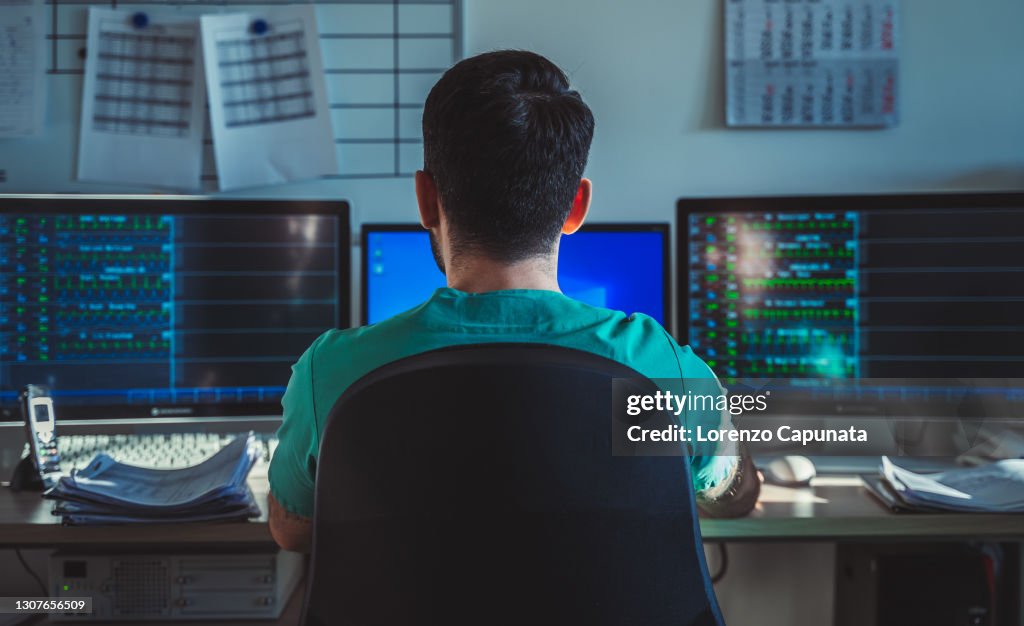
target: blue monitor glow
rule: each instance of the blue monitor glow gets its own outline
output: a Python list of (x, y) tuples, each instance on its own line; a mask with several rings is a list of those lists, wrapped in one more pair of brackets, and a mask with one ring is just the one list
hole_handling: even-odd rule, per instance
[(60, 406), (61, 419), (178, 417), (277, 416), (292, 364), (318, 335), (329, 328), (349, 326), (349, 209), (345, 202), (71, 197), (0, 198), (0, 421), (16, 416), (17, 390), (29, 383), (49, 385)]
[[(645, 313), (666, 325), (668, 317), (668, 224), (602, 224), (588, 227), (573, 235), (563, 237), (560, 245), (559, 282), (564, 294), (589, 304), (631, 313)], [(445, 286), (446, 280), (435, 264), (430, 249), (428, 233), (416, 224), (368, 224), (363, 226), (363, 321), (372, 324), (407, 310), (428, 299), (436, 289)]]

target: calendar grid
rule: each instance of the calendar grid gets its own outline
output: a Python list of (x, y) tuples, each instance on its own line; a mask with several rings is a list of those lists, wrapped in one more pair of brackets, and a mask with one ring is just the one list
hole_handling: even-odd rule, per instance
[(194, 60), (189, 56), (195, 44), (195, 38), (173, 36), (143, 37), (128, 33), (109, 31), (101, 27), (100, 34), (95, 104), (92, 120), (93, 130), (122, 134), (174, 137), (188, 136), (190, 127), (193, 66)]
[(217, 42), (218, 58), (222, 79), (220, 83), (224, 96), (225, 125), (230, 128), (301, 119), (315, 116), (316, 112), (305, 46), (305, 38), (300, 24), (283, 23), (279, 26), (281, 33), (262, 37), (221, 40)]

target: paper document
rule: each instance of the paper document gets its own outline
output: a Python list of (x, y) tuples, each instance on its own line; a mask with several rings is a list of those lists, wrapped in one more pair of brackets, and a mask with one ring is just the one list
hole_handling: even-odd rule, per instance
[(1024, 460), (1006, 460), (973, 468), (957, 469), (935, 474), (919, 474), (897, 466), (887, 457), (882, 457), (882, 474), (899, 497), (911, 507), (969, 512), (1024, 512)]
[(150, 10), (145, 13), (147, 23), (140, 27), (132, 22), (137, 12), (90, 8), (83, 91), (78, 168), (78, 180), (137, 184), (188, 190), (200, 188), (202, 141), (205, 119), (205, 90), (198, 23), (195, 19)]
[(45, 88), (45, 36), (43, 0), (0, 0), (0, 138), (11, 138), (38, 135), (43, 127), (46, 107)]
[(320, 177), (337, 172), (336, 154), (327, 102), (322, 63), (313, 6), (268, 7), (255, 13), (201, 16), (201, 26), (214, 149), (220, 189), (233, 189)]

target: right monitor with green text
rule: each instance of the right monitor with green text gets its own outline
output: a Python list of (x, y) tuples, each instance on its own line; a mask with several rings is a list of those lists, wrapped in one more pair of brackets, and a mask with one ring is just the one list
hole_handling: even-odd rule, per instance
[(678, 336), (724, 378), (1024, 378), (1024, 194), (986, 193), (980, 194), (710, 198), (680, 199), (677, 208)]

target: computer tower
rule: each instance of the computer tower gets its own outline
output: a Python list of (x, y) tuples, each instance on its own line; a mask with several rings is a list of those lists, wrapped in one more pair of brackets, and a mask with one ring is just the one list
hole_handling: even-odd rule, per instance
[(910, 544), (839, 544), (837, 548), (836, 573), (835, 626), (998, 626), (1016, 623), (1015, 611), (1009, 602), (1001, 602), (1007, 585), (1000, 571), (1009, 569), (998, 544), (978, 545), (942, 543), (914, 543)]
[(269, 549), (261, 552), (225, 552), (209, 551), (189, 553), (135, 553), (105, 554), (58, 551), (51, 556), (49, 563), (50, 598), (92, 597), (94, 613), (86, 615), (51, 615), (51, 620), (74, 621), (121, 621), (137, 623), (144, 620), (201, 620), (278, 619), (304, 572), (304, 557), (300, 554)]

